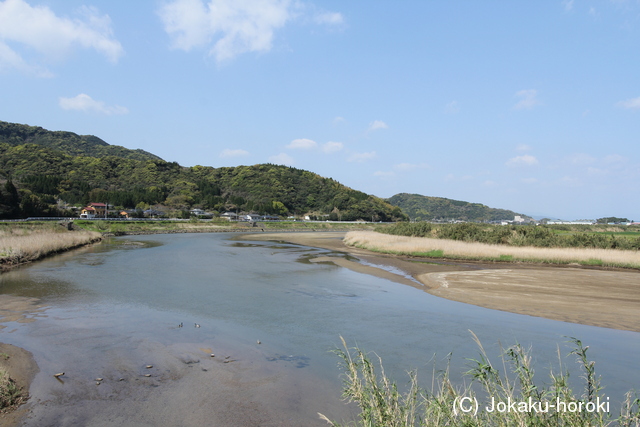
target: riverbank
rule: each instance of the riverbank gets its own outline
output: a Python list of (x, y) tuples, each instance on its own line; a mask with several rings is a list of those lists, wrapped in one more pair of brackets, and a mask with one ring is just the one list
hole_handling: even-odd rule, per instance
[(65, 224), (61, 225), (57, 223), (0, 223), (0, 271), (5, 271), (14, 267), (35, 261), (51, 255), (74, 249), (82, 246), (100, 241), (103, 237), (100, 233), (84, 230), (78, 230)]
[(602, 327), (640, 332), (640, 271), (573, 266), (554, 266), (543, 264), (507, 263), (491, 263), (476, 261), (437, 260), (404, 255), (382, 254), (346, 245), (342, 240), (346, 233), (267, 233), (238, 236), (243, 240), (285, 241), (291, 243), (350, 253), (365, 262), (356, 262), (328, 256), (317, 258), (314, 262), (331, 262), (356, 271), (399, 282), (447, 299), (493, 309), (562, 321)]
[[(29, 388), (32, 381), (35, 376), (39, 371), (38, 367), (31, 353), (21, 348), (5, 343), (0, 343), (0, 372), (4, 371), (6, 374), (0, 380), (0, 392), (4, 401), (5, 395), (9, 393), (13, 394), (9, 405), (0, 409), (0, 427), (16, 425), (17, 421), (27, 412), (24, 408), (17, 408), (21, 405), (26, 402), (29, 396)], [(16, 391), (9, 392), (8, 389), (12, 389)]]
[(217, 220), (200, 220), (194, 219), (187, 221), (172, 221), (168, 220), (146, 221), (137, 221), (132, 219), (125, 221), (93, 220), (74, 220), (74, 225), (86, 230), (99, 232), (106, 236), (154, 234), (195, 233), (228, 232), (262, 232), (273, 231), (278, 232), (335, 231), (372, 230), (375, 226), (370, 223), (313, 222), (291, 221), (256, 222)]

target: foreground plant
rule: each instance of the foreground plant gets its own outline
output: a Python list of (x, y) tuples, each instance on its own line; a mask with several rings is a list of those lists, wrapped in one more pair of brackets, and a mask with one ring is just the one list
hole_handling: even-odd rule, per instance
[(16, 384), (14, 380), (10, 378), (7, 371), (3, 369), (0, 369), (0, 412), (2, 412), (18, 405), (22, 403), (26, 398), (21, 389)]
[[(378, 356), (379, 373), (365, 352), (358, 348), (349, 348), (341, 336), (344, 349), (334, 350), (341, 359), (341, 365), (344, 370), (343, 395), (346, 401), (356, 403), (360, 409), (359, 420), (350, 424), (364, 427), (467, 426), (640, 426), (640, 398), (631, 392), (627, 393), (619, 417), (613, 418), (609, 411), (609, 399), (603, 395), (599, 377), (595, 372), (595, 362), (589, 361), (586, 354), (588, 349), (579, 339), (571, 338), (574, 348), (570, 355), (575, 355), (583, 373), (584, 387), (578, 396), (569, 386), (569, 371), (563, 371), (561, 365), (559, 373), (550, 372), (551, 383), (547, 386), (540, 386), (535, 382), (530, 353), (517, 344), (507, 349), (502, 356), (503, 373), (492, 364), (480, 342), (474, 333), (474, 338), (480, 349), (479, 359), (471, 359), (472, 367), (465, 375), (473, 380), (466, 387), (455, 387), (450, 380), (448, 368), (435, 379), (430, 391), (418, 386), (415, 370), (409, 373), (409, 384), (404, 392), (399, 391), (397, 385), (386, 376), (381, 360)], [(341, 426), (320, 413), (319, 416), (333, 426)]]

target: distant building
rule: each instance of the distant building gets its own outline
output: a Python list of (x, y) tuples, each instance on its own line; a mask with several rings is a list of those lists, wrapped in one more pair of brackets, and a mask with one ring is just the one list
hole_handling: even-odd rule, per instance
[(236, 213), (232, 212), (226, 212), (222, 214), (219, 216), (228, 220), (237, 220), (238, 216)]
[(145, 217), (152, 218), (158, 218), (164, 216), (164, 212), (158, 210), (152, 209), (147, 209), (149, 210), (145, 210), (144, 213)]
[(85, 219), (91, 219), (96, 217), (96, 211), (93, 207), (87, 206), (81, 210), (80, 218)]
[(81, 210), (80, 218), (86, 219), (99, 218), (105, 218), (107, 210), (107, 205), (103, 203), (89, 203), (89, 205)]

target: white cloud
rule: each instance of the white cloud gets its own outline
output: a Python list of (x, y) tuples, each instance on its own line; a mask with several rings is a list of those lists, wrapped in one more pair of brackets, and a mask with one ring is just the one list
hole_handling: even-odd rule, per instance
[(333, 153), (339, 151), (340, 151), (344, 148), (343, 143), (339, 142), (336, 142), (330, 141), (324, 144), (323, 144), (322, 148), (323, 152), (328, 153), (326, 154)]
[(61, 60), (76, 46), (95, 50), (101, 53), (110, 61), (115, 63), (124, 52), (122, 46), (113, 36), (109, 15), (100, 15), (96, 8), (86, 6), (79, 9), (78, 14), (81, 18), (73, 19), (59, 17), (46, 6), (31, 6), (23, 0), (6, 0), (0, 4), (0, 67), (8, 67), (30, 72), (42, 76), (51, 74), (36, 64), (28, 64), (20, 54), (9, 46), (8, 42), (24, 46), (37, 52), (44, 57), (55, 60)]
[(529, 89), (527, 90), (523, 90), (516, 92), (515, 96), (520, 99), (514, 106), (513, 108), (517, 110), (524, 109), (531, 109), (535, 106), (540, 104), (540, 102), (537, 98), (537, 90), (533, 89)]
[(280, 153), (280, 154), (272, 156), (269, 157), (268, 160), (270, 163), (290, 166), (294, 164), (294, 160), (292, 157), (285, 153)]
[(340, 116), (338, 116), (333, 119), (333, 123), (334, 125), (338, 125), (344, 123), (346, 123), (346, 119)]
[(297, 139), (293, 140), (290, 144), (286, 146), (286, 148), (293, 149), (311, 149), (316, 148), (317, 144), (314, 140), (307, 139), (301, 138), (303, 139)]
[(517, 151), (530, 151), (532, 149), (529, 145), (525, 144), (519, 144), (516, 148)]
[(459, 112), (460, 110), (460, 108), (458, 102), (454, 100), (454, 101), (449, 102), (445, 107), (445, 113), (450, 114), (455, 114)]
[(574, 5), (574, 0), (563, 0), (562, 3), (566, 12), (568, 12), (572, 10)]
[(248, 52), (266, 52), (271, 51), (275, 30), (284, 26), (292, 17), (291, 0), (211, 0), (205, 3), (201, 0), (174, 0), (162, 6), (158, 12), (166, 31), (172, 39), (171, 47), (188, 51), (194, 48), (212, 45), (208, 51), (219, 62), (229, 60), (240, 54)]
[(375, 151), (370, 152), (360, 153), (355, 153), (351, 155), (348, 159), (349, 162), (364, 162), (372, 159), (376, 157), (377, 155)]
[(126, 114), (129, 112), (127, 108), (120, 106), (108, 106), (104, 104), (104, 102), (95, 100), (86, 94), (80, 94), (75, 97), (69, 98), (59, 97), (59, 103), (60, 107), (65, 110), (73, 110), (87, 112), (94, 112), (106, 115), (117, 115)]
[(384, 122), (379, 120), (374, 120), (376, 121), (371, 122), (368, 129), (369, 131), (373, 131), (381, 129), (388, 129), (388, 125)]
[(344, 24), (344, 17), (339, 13), (323, 11), (319, 12), (313, 7), (309, 7), (297, 0), (170, 0), (160, 7), (157, 12), (171, 41), (171, 48), (189, 51), (195, 48), (207, 48), (218, 63), (230, 60), (241, 54), (249, 52), (269, 52), (272, 48), (275, 32), (300, 15), (305, 15), (312, 19), (306, 21), (322, 25), (336, 26)]
[(330, 25), (340, 25), (344, 24), (344, 18), (342, 14), (334, 12), (322, 12), (315, 15), (314, 20), (317, 24)]
[(636, 98), (634, 98), (623, 101), (618, 102), (617, 105), (623, 108), (628, 109), (640, 109), (640, 97)]
[(241, 149), (225, 149), (220, 153), (220, 157), (222, 158), (235, 157), (246, 156), (250, 154), (248, 151)]
[(0, 42), (0, 71), (3, 69), (15, 69), (25, 73), (34, 75), (38, 77), (42, 77), (49, 78), (53, 76), (47, 69), (39, 66), (29, 64), (17, 53), (1, 41)]
[(528, 155), (523, 155), (521, 156), (517, 156), (508, 160), (506, 163), (507, 166), (512, 167), (520, 166), (522, 165), (529, 166), (538, 164), (538, 160), (534, 156)]

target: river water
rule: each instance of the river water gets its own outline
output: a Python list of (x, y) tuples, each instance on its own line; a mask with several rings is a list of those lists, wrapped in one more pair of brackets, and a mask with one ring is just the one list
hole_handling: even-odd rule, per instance
[[(340, 346), (340, 338), (382, 357), (386, 373), (404, 385), (407, 371), (415, 368), (428, 386), (433, 369), (444, 369), (449, 352), (453, 378), (469, 368), (469, 360), (479, 354), (469, 330), (476, 334), (499, 367), (500, 347), (519, 343), (532, 349), (534, 365), (541, 382), (547, 380), (550, 367), (558, 367), (558, 347), (564, 367), (573, 370), (576, 381), (579, 375), (567, 337), (577, 337), (590, 346), (589, 351), (612, 403), (621, 401), (625, 391), (640, 387), (640, 372), (637, 361), (640, 350), (640, 333), (579, 325), (491, 310), (438, 298), (418, 289), (338, 267), (331, 263), (311, 263), (310, 258), (321, 256), (348, 257), (342, 253), (276, 242), (233, 241), (233, 235), (212, 233), (120, 237), (55, 257), (0, 275), (0, 297), (36, 298), (42, 309), (25, 314), (28, 322), (3, 321), (0, 340), (31, 350), (41, 370), (31, 388), (30, 414), (23, 425), (327, 425), (318, 419), (317, 411), (337, 420), (354, 416), (355, 411), (340, 400), (341, 388), (338, 358), (330, 351)], [(60, 379), (53, 378), (55, 372), (66, 372)]]

